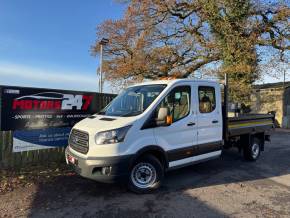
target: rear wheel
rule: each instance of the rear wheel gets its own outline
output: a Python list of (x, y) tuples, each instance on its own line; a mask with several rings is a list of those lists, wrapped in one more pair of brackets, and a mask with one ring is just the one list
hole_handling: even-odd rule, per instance
[(259, 139), (257, 138), (253, 138), (249, 144), (250, 145), (245, 146), (244, 149), (244, 158), (247, 160), (251, 161), (255, 161), (259, 158), (261, 150), (261, 143)]
[(136, 193), (147, 193), (152, 191), (155, 190), (160, 187), (162, 181), (164, 176), (164, 169), (162, 165), (158, 159), (152, 155), (146, 155), (137, 160), (131, 169), (130, 174), (128, 186), (128, 188), (132, 191)]

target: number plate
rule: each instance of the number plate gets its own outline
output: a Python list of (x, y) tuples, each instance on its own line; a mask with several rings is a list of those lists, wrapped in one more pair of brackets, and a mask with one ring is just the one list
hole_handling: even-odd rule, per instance
[(68, 162), (74, 165), (78, 164), (77, 163), (77, 159), (71, 156), (72, 155), (67, 155), (67, 158)]

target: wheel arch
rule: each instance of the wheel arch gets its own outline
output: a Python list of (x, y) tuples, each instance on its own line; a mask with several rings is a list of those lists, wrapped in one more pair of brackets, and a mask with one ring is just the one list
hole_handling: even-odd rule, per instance
[(265, 137), (265, 133), (263, 132), (259, 132), (261, 133), (257, 133), (253, 135), (253, 138), (256, 138), (260, 140), (261, 151), (264, 151)]
[(150, 145), (145, 147), (136, 152), (132, 161), (131, 166), (136, 162), (136, 160), (145, 155), (150, 155), (148, 154), (155, 156), (161, 163), (164, 167), (166, 169), (167, 169), (169, 165), (168, 158), (166, 153), (160, 146), (154, 145)]
[(255, 138), (259, 139), (261, 144), (260, 143), (261, 147), (261, 151), (264, 151), (265, 138), (265, 134), (264, 132), (260, 132), (258, 133), (250, 134), (246, 134), (241, 136), (241, 140), (242, 144), (246, 145), (244, 146), (251, 144), (254, 139)]

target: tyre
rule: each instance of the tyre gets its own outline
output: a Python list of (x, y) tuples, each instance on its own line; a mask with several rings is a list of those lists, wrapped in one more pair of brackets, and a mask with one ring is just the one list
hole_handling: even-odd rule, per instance
[(257, 138), (253, 138), (249, 144), (250, 145), (245, 146), (244, 149), (244, 158), (247, 160), (251, 161), (255, 161), (259, 158), (261, 151), (261, 143), (259, 139)]
[(152, 155), (146, 155), (137, 160), (133, 165), (130, 171), (128, 186), (128, 188), (132, 191), (136, 193), (142, 194), (151, 192), (159, 188), (162, 182), (164, 175), (164, 168), (158, 159)]

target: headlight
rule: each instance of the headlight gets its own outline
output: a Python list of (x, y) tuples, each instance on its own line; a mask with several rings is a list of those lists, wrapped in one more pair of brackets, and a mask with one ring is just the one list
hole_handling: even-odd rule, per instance
[(124, 139), (127, 133), (131, 126), (127, 126), (125, 127), (124, 127), (107, 131), (100, 132), (96, 134), (95, 139), (96, 144), (100, 145), (103, 144), (107, 144), (118, 143), (124, 141)]

